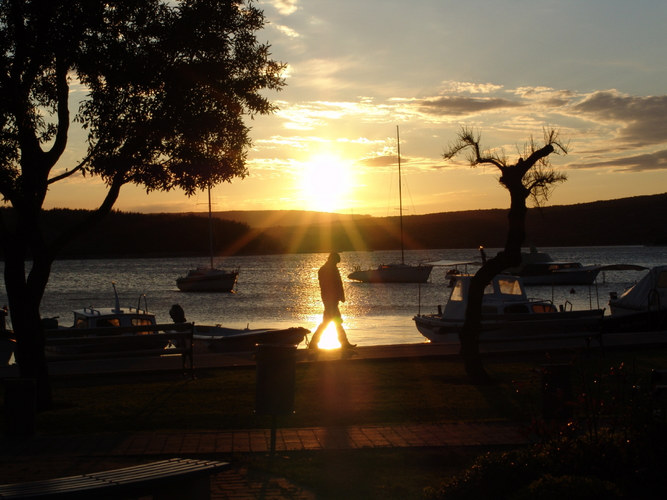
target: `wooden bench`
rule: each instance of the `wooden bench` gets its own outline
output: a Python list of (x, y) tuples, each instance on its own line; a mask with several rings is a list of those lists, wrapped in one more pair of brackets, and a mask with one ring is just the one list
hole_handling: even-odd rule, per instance
[(224, 462), (190, 459), (173, 458), (166, 460), (124, 468), (88, 474), (38, 481), (0, 485), (0, 499), (78, 499), (101, 498), (131, 498), (151, 495), (155, 500), (184, 499), (201, 500), (210, 499), (210, 475), (229, 468), (229, 463)]
[(164, 324), (86, 329), (45, 330), (45, 345), (48, 362), (94, 359), (101, 359), (174, 355), (180, 355), (184, 372), (188, 371), (194, 378), (193, 343), (194, 323)]

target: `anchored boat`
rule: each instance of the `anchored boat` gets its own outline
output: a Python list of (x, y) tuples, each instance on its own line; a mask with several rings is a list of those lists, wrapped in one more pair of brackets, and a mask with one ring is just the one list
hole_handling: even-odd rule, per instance
[[(549, 334), (599, 331), (605, 309), (596, 309), (575, 311), (565, 305), (558, 308), (549, 300), (532, 300), (527, 297), (521, 277), (509, 275), (497, 275), (486, 288), (482, 304), (482, 328), (480, 340), (534, 336)], [(413, 318), (419, 332), (432, 342), (458, 342), (460, 333), (464, 323), (472, 274), (452, 275), (452, 285), (449, 299), (445, 307), (434, 314), (419, 314)]]

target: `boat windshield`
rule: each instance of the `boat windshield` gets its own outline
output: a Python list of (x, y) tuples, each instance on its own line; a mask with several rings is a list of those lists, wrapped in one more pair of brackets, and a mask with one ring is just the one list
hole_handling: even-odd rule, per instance
[(450, 301), (463, 301), (463, 281), (458, 279), (455, 283), (450, 296)]
[(136, 318), (132, 318), (131, 323), (134, 326), (152, 325), (152, 321), (148, 318), (138, 317), (134, 317)]
[(506, 295), (522, 295), (522, 290), (519, 281), (515, 279), (498, 279), (498, 285), (500, 293)]
[(109, 317), (111, 318), (101, 318), (97, 319), (95, 323), (95, 327), (118, 327), (120, 326), (120, 322), (119, 318)]

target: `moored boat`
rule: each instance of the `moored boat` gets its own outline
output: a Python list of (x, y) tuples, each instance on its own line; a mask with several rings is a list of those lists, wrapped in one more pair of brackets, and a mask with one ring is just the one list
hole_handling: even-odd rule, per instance
[(356, 269), (348, 275), (348, 279), (369, 283), (427, 283), (433, 266), (429, 265), (410, 265), (403, 263), (397, 263), (395, 264), (383, 264), (374, 269), (363, 270), (361, 269)]
[[(115, 285), (112, 282), (115, 298), (115, 307), (86, 307), (73, 311), (74, 321), (72, 327), (59, 327), (57, 318), (48, 318), (43, 320), (47, 342), (45, 350), (48, 356), (58, 356), (102, 351), (117, 352), (132, 349), (165, 349), (169, 342), (159, 334), (152, 331), (141, 331), (141, 326), (156, 326), (156, 319), (154, 314), (145, 308), (145, 296), (142, 295), (136, 308), (130, 307), (121, 308)], [(49, 345), (49, 339), (56, 339), (60, 340), (54, 345)], [(144, 298), (144, 309), (141, 308), (141, 298)], [(100, 338), (107, 339), (103, 343)], [(132, 341), (126, 340), (132, 336)], [(139, 342), (135, 337), (140, 337)]]
[(185, 292), (232, 292), (237, 281), (238, 275), (237, 271), (218, 269), (211, 267), (205, 268), (202, 267), (189, 270), (186, 276), (177, 278), (176, 283), (180, 291)]
[(226, 293), (233, 292), (233, 290), (238, 278), (238, 270), (228, 270), (214, 268), (213, 234), (213, 223), (211, 205), (211, 190), (209, 185), (208, 192), (208, 222), (209, 244), (209, 255), (210, 263), (208, 267), (198, 267), (187, 272), (186, 276), (177, 278), (176, 283), (179, 290), (183, 292), (219, 292)]
[[(604, 311), (600, 309), (574, 311), (563, 306), (558, 308), (549, 300), (532, 300), (527, 297), (521, 278), (510, 275), (497, 275), (486, 288), (482, 304), (482, 329), (479, 341), (499, 339), (533, 337), (563, 333), (582, 333), (599, 331)], [(432, 342), (442, 342), (455, 343), (459, 341), (459, 334), (463, 326), (468, 300), (468, 295), (472, 276), (468, 274), (452, 275), (452, 286), (449, 299), (443, 310), (439, 307), (438, 314), (419, 314), (413, 318), (419, 332)]]
[(611, 294), (609, 302), (611, 315), (605, 318), (603, 331), (612, 332), (667, 331), (667, 265), (652, 267), (638, 282), (619, 296), (615, 293)]
[(397, 125), (397, 147), (398, 169), (399, 211), (400, 231), (401, 259), (401, 263), (383, 264), (374, 269), (369, 269), (365, 270), (358, 268), (348, 275), (348, 279), (369, 283), (427, 283), (433, 266), (427, 264), (423, 265), (411, 265), (405, 263), (404, 250), (403, 215), (401, 173), (401, 159), (399, 129)]
[(537, 285), (590, 285), (594, 282), (602, 268), (595, 265), (585, 266), (578, 262), (562, 261), (555, 261), (549, 254), (537, 251), (536, 247), (531, 247), (530, 252), (522, 252), (522, 260), (519, 266), (505, 270), (506, 273), (520, 276), (523, 280), (524, 285), (530, 286)]

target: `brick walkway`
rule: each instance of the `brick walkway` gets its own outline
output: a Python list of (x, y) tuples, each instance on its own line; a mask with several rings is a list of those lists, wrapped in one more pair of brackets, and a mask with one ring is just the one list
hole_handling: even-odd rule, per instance
[[(78, 473), (83, 467), (89, 472), (119, 467), (129, 463), (176, 457), (205, 457), (234, 462), (234, 455), (252, 453), (265, 454), (271, 452), (271, 429), (254, 429), (229, 431), (165, 432), (127, 434), (111, 433), (88, 436), (37, 436), (24, 441), (1, 440), (3, 463), (14, 465), (3, 469), (0, 482), (5, 483), (13, 482), (12, 470), (19, 471), (29, 468), (32, 474), (38, 474), (40, 467), (52, 477)], [(528, 442), (523, 427), (507, 423), (462, 423), (383, 426), (379, 425), (338, 428), (292, 428), (276, 429), (275, 453), (290, 451), (344, 450), (388, 448), (516, 445)], [(212, 478), (212, 499), (286, 498), (315, 499), (313, 494), (298, 487), (281, 478), (260, 481), (249, 478), (245, 469), (232, 467), (229, 471), (219, 473)]]

